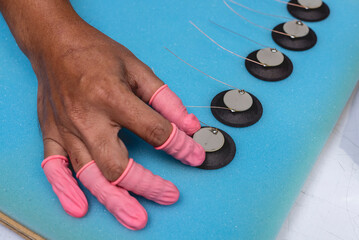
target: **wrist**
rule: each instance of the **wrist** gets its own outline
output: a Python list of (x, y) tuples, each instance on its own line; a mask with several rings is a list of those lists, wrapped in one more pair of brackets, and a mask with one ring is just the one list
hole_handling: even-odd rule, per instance
[(47, 0), (49, 1), (37, 0), (26, 1), (20, 0), (2, 0), (0, 3), (0, 9), (8, 25), (20, 48), (31, 61), (39, 58), (54, 45), (56, 45), (60, 42), (69, 41), (69, 37), (82, 25), (86, 24), (77, 14), (72, 7), (68, 0)]
[(55, 57), (64, 54), (69, 49), (84, 42), (81, 39), (84, 33), (90, 26), (78, 16), (74, 11), (71, 17), (63, 17), (52, 20), (53, 21), (49, 20), (47, 24), (40, 31), (34, 32), (30, 38), (32, 41), (25, 44), (23, 50), (30, 60), (30, 61), (43, 59), (47, 59), (50, 57)]
[(45, 36), (37, 40), (33, 45), (34, 47), (30, 50), (30, 54), (29, 58), (42, 59), (56, 58), (56, 57), (65, 55), (67, 53), (72, 49), (84, 47), (86, 40), (85, 34), (89, 31), (90, 26), (85, 22), (81, 19), (74, 21), (63, 21), (55, 23), (48, 28), (45, 32)]

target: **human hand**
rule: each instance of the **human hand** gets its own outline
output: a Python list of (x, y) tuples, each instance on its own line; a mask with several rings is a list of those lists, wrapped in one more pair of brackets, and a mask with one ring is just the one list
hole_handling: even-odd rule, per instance
[[(71, 39), (70, 47), (61, 42), (51, 47), (34, 67), (39, 80), (38, 99), (38, 113), (44, 140), (45, 157), (56, 155), (69, 155), (72, 165), (82, 183), (92, 192), (123, 225), (134, 230), (143, 228), (147, 220), (147, 213), (138, 202), (126, 192), (128, 190), (162, 204), (173, 204), (179, 198), (179, 192), (173, 184), (153, 174), (138, 164), (129, 159), (125, 145), (117, 136), (118, 131), (124, 126), (158, 149), (163, 149), (187, 165), (197, 166), (203, 163), (205, 155), (203, 148), (185, 133), (192, 134), (200, 128), (199, 120), (193, 115), (188, 114), (179, 98), (153, 74), (153, 72), (127, 49), (86, 24), (76, 31), (76, 39)], [(76, 181), (69, 182), (69, 171), (62, 171), (64, 176), (52, 178), (53, 169), (60, 170), (52, 167), (48, 170), (49, 158), (43, 165), (46, 174), (51, 183), (64, 191), (55, 191), (62, 201), (65, 210), (75, 216), (82, 216), (87, 208), (84, 196), (79, 189), (74, 192)], [(164, 116), (149, 107), (145, 102), (148, 102)], [(178, 129), (176, 125), (171, 123), (168, 119), (180, 126), (182, 130)], [(115, 187), (108, 182), (112, 182), (119, 187)], [(70, 185), (71, 194), (67, 192)]]
[[(144, 64), (127, 49), (95, 29), (78, 17), (69, 5), (56, 6), (54, 16), (45, 15), (43, 20), (37, 11), (51, 7), (52, 0), (45, 3), (41, 1), (36, 4), (44, 4), (43, 8), (36, 8), (35, 12), (31, 11), (33, 6), (27, 6), (25, 15), (38, 24), (27, 25), (26, 21), (22, 22), (23, 15), (17, 17), (17, 22), (12, 24), (12, 18), (17, 16), (10, 3), (6, 6), (4, 15), (19, 45), (30, 60), (38, 79), (38, 115), (44, 141), (44, 154), (46, 158), (42, 164), (47, 177), (65, 210), (72, 216), (80, 217), (87, 213), (87, 201), (68, 168), (68, 156), (79, 179), (120, 222), (130, 229), (142, 229), (147, 221), (147, 214), (143, 207), (126, 191), (130, 191), (162, 204), (171, 204), (177, 201), (179, 193), (173, 184), (153, 174), (129, 158), (126, 147), (117, 136), (118, 131), (124, 126), (158, 149), (162, 149), (187, 165), (198, 166), (204, 161), (205, 155), (203, 148), (188, 137), (200, 128), (200, 123), (194, 115), (188, 113), (179, 98)], [(26, 31), (37, 25), (36, 36)], [(17, 4), (28, 4), (16, 0)], [(149, 101), (154, 109), (148, 106)], [(26, 25), (23, 30), (21, 24)]]

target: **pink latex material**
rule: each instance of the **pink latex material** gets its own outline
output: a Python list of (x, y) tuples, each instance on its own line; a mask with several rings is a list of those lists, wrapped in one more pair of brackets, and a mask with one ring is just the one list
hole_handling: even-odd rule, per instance
[(179, 192), (176, 186), (171, 182), (164, 179), (157, 175), (154, 175), (150, 170), (146, 169), (141, 165), (133, 161), (133, 159), (129, 159), (128, 165), (126, 169), (119, 179), (113, 182), (112, 184), (123, 188), (136, 194), (163, 205), (169, 205), (173, 204), (178, 201), (179, 196)]
[(172, 132), (170, 136), (164, 144), (160, 146), (155, 148), (155, 149), (164, 151), (180, 161), (185, 164), (192, 166), (200, 166), (204, 162), (205, 158), (205, 151), (201, 145), (196, 142), (182, 131), (178, 129), (176, 125), (172, 123), (173, 128)]
[(78, 218), (82, 217), (86, 214), (88, 209), (88, 205), (87, 200), (84, 194), (79, 187), (70, 170), (68, 167), (68, 161), (66, 157), (58, 155), (54, 155), (47, 158), (42, 162), (41, 166), (44, 170), (45, 174), (60, 202), (65, 211), (70, 215)]
[(172, 91), (171, 91), (167, 85), (164, 85), (158, 89), (150, 99), (149, 104), (157, 111), (167, 119), (171, 122), (175, 123), (178, 127), (180, 129), (189, 135), (193, 135), (196, 132), (201, 128), (201, 124), (197, 118), (194, 114), (188, 114), (187, 110), (178, 96)]
[(115, 217), (118, 221), (126, 227), (132, 230), (139, 230), (145, 227), (147, 223), (148, 218), (146, 210), (142, 206), (136, 199), (129, 194), (127, 190), (113, 185), (104, 177), (94, 161), (93, 161), (83, 167), (79, 172), (78, 177), (83, 184)]

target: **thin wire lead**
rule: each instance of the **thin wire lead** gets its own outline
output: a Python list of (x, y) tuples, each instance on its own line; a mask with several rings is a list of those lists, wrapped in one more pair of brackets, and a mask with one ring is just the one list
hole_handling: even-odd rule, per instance
[(228, 4), (225, 0), (223, 0), (224, 4), (233, 12), (240, 17), (246, 21), (256, 26), (269, 31), (274, 32), (278, 34), (284, 35), (289, 37), (293, 38), (293, 36), (289, 34), (282, 32), (271, 29), (265, 27), (260, 25), (253, 22), (241, 15), (237, 12), (231, 7)]
[(236, 110), (230, 108), (217, 106), (184, 106), (187, 108), (208, 108), (219, 109), (228, 110), (232, 112), (236, 112)]
[(217, 134), (219, 130), (218, 129), (207, 124), (199, 120), (199, 122), (212, 129), (212, 133), (215, 134)]
[(209, 125), (199, 120), (199, 122), (207, 126), (207, 127), (211, 127)]
[(220, 83), (230, 87), (231, 88), (236, 89), (241, 91), (241, 90), (231, 85), (217, 79), (211, 76), (197, 68), (187, 62), (178, 56), (173, 52), (166, 47), (164, 48), (177, 58), (192, 68), (208, 77)]
[(228, 0), (231, 2), (234, 4), (235, 4), (250, 11), (260, 14), (273, 17), (286, 19), (289, 20), (294, 20), (291, 18), (279, 15), (270, 14), (256, 10), (246, 6), (233, 0)]
[(204, 35), (211, 41), (222, 49), (238, 57), (249, 61), (262, 66), (265, 67), (266, 65), (257, 61), (241, 56), (225, 48), (219, 44), (205, 33), (197, 26), (191, 21), (189, 21), (190, 23), (191, 24), (199, 31)]
[(293, 6), (303, 8), (307, 10), (310, 8), (307, 7), (299, 4), (291, 3), (286, 1), (278, 0), (273, 0), (280, 3), (282, 3), (287, 4)]
[[(220, 83), (230, 87), (237, 90), (241, 92), (245, 92), (246, 91), (242, 89), (242, 90), (230, 85), (215, 78), (209, 75), (195, 67), (190, 64), (178, 56), (173, 52), (166, 47), (164, 48), (177, 58), (192, 68), (210, 78)], [(184, 106), (187, 108), (208, 108), (221, 109), (228, 110), (232, 112), (238, 112), (234, 109), (228, 108), (229, 107), (211, 106)], [(204, 123), (204, 124), (208, 126), (208, 125)]]
[(250, 41), (256, 44), (265, 48), (272, 48), (268, 46), (260, 43), (254, 40), (249, 38), (250, 37), (246, 37), (246, 36), (232, 30), (221, 25), (217, 23), (212, 21), (213, 20), (209, 20), (210, 22), (223, 29), (237, 35)]

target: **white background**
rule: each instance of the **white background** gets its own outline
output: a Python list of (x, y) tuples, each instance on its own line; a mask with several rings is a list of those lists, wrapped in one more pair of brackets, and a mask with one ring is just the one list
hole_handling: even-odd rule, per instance
[(282, 228), (277, 240), (359, 240), (359, 123), (359, 88), (358, 84), (340, 119), (333, 131), (330, 138), (327, 143), (314, 167)]

